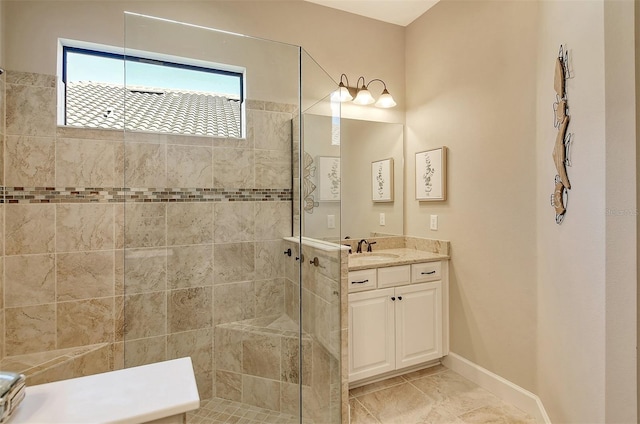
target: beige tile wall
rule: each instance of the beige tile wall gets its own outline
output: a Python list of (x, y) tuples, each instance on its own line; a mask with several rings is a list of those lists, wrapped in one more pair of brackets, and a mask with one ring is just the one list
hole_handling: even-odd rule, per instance
[[(299, 347), (300, 343), (297, 325), (286, 315), (275, 316), (246, 320), (240, 322), (220, 325), (215, 330), (216, 359), (215, 357), (216, 396), (293, 415), (298, 414), (299, 374)], [(302, 341), (303, 348), (306, 354), (303, 363), (303, 382), (308, 385), (311, 380), (311, 339), (306, 335)]]
[[(304, 258), (302, 269), (302, 326), (304, 334), (310, 338), (310, 343), (303, 345), (303, 359), (310, 361), (310, 374), (303, 378), (303, 416), (311, 419), (315, 422), (340, 422), (340, 416), (348, 420), (348, 411), (343, 411), (343, 405), (348, 404), (348, 377), (345, 358), (347, 338), (346, 299), (347, 265), (346, 250), (323, 250), (303, 243), (302, 251)], [(299, 320), (300, 287), (298, 274), (299, 270), (296, 261), (285, 261), (286, 284), (285, 289), (285, 309), (292, 318)], [(292, 242), (285, 245), (297, 254), (298, 244)], [(317, 257), (319, 265), (315, 266), (310, 261)]]
[(112, 369), (112, 346), (107, 343), (95, 345), (57, 350), (7, 358), (0, 363), (0, 369), (24, 373), (27, 378), (27, 385), (36, 385), (73, 377), (79, 377), (104, 372)]
[[(13, 356), (108, 342), (113, 367), (132, 366), (188, 355), (193, 359), (202, 399), (215, 395), (214, 358), (214, 325), (285, 312), (285, 285), (281, 239), (292, 234), (292, 201), (146, 202), (108, 200), (97, 194), (88, 199), (62, 200), (52, 191), (49, 203), (30, 203), (28, 199), (0, 206), (6, 226), (2, 239), (7, 256), (0, 262), (5, 280), (0, 286), (0, 327), (5, 321), (5, 330), (1, 332), (2, 355)], [(291, 189), (291, 120), (297, 111), (291, 106), (249, 100), (247, 115), (247, 138), (241, 140), (158, 134), (126, 133), (107, 130), (56, 127), (55, 77), (7, 71), (6, 78), (6, 138), (4, 179), (6, 187), (33, 190), (39, 187), (60, 190), (134, 188), (149, 196), (163, 188), (259, 189), (264, 188)]]
[[(5, 306), (4, 301), (4, 204), (0, 204), (0, 361), (5, 357), (5, 339), (4, 310)], [(5, 87), (6, 71), (0, 77), (0, 186), (4, 186), (4, 158), (5, 136)]]

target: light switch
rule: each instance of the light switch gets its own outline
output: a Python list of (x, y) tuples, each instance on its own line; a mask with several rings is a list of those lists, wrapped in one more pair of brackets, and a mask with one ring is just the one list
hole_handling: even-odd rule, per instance
[(431, 215), (430, 218), (430, 229), (435, 231), (438, 230), (438, 216), (436, 215)]
[(335, 227), (335, 215), (327, 215), (327, 227), (330, 229), (334, 229)]
[(379, 216), (379, 225), (381, 226), (385, 226), (386, 224), (386, 222), (385, 213), (380, 213)]

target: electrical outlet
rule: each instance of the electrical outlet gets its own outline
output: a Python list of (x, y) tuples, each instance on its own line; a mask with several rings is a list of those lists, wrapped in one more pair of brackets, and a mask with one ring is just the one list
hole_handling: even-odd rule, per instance
[(430, 218), (430, 229), (436, 231), (438, 230), (438, 216), (436, 215), (431, 215)]
[(379, 225), (381, 226), (385, 226), (386, 224), (386, 222), (385, 213), (380, 213), (379, 216)]
[(335, 227), (335, 215), (327, 215), (327, 228), (330, 229), (334, 229)]

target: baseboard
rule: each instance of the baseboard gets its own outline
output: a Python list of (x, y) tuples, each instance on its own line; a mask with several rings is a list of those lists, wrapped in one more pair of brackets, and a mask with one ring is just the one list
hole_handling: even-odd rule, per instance
[(481, 387), (493, 393), (505, 401), (510, 403), (529, 414), (541, 423), (552, 424), (539, 397), (496, 374), (450, 351), (449, 355), (443, 358), (442, 362), (445, 366), (477, 384)]

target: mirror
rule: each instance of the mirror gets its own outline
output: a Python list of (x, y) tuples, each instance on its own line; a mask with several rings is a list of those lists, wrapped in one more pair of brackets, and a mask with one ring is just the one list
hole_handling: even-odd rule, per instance
[[(340, 118), (338, 127), (330, 116), (303, 114), (303, 130), (305, 138), (315, 142), (305, 144), (304, 161), (306, 180), (303, 223), (309, 237), (335, 241), (348, 236), (353, 239), (367, 238), (372, 236), (403, 235), (403, 178), (403, 124)], [(334, 134), (339, 130), (340, 136), (327, 141), (326, 134)], [(336, 194), (335, 187), (336, 179), (340, 185), (340, 189)], [(316, 141), (322, 134), (325, 139)]]

